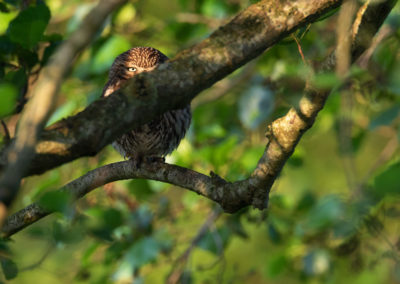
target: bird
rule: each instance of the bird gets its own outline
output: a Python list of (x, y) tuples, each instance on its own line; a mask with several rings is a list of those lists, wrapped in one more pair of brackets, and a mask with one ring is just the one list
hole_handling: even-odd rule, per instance
[[(151, 121), (141, 126), (128, 131), (114, 141), (112, 145), (125, 159), (128, 158), (133, 160), (136, 167), (140, 166), (142, 162), (165, 161), (164, 157), (176, 149), (185, 135), (191, 123), (191, 112), (190, 103), (181, 109), (170, 110)], [(167, 61), (168, 57), (158, 50), (151, 47), (134, 47), (122, 53), (116, 57), (110, 69), (108, 80), (103, 89), (101, 97), (107, 97), (122, 87), (126, 81), (138, 74), (151, 71), (161, 64)]]

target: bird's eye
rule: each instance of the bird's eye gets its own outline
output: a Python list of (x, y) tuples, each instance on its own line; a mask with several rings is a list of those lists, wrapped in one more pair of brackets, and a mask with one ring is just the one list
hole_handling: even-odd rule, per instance
[(133, 67), (128, 67), (128, 71), (131, 72), (135, 72), (137, 69)]

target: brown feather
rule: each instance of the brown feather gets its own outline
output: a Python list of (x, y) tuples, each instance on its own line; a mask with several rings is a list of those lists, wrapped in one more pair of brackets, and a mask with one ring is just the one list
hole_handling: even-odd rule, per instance
[[(113, 146), (125, 157), (141, 160), (145, 157), (163, 157), (176, 149), (181, 141), (190, 125), (191, 117), (190, 104), (182, 109), (168, 111), (156, 119), (144, 125), (126, 133), (113, 142)], [(109, 74), (109, 80), (106, 84), (102, 93), (102, 97), (106, 97), (122, 87), (124, 83), (135, 75), (144, 72), (148, 72), (152, 70), (169, 58), (156, 49), (149, 47), (135, 47), (119, 55), (115, 60), (111, 67)], [(135, 68), (137, 71), (129, 71), (129, 68)]]

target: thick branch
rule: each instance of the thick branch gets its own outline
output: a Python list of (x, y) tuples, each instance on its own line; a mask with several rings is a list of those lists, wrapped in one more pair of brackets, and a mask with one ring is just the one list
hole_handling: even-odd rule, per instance
[[(135, 167), (132, 160), (110, 164), (96, 169), (89, 172), (61, 188), (69, 193), (77, 199), (82, 197), (94, 189), (111, 182), (119, 180), (141, 178), (155, 180), (165, 182), (186, 188), (218, 203), (223, 204), (235, 203), (239, 196), (236, 195), (236, 186), (216, 177), (210, 177), (192, 170), (164, 163), (153, 163), (149, 164), (143, 163), (140, 168)], [(3, 236), (8, 237), (51, 213), (34, 203), (12, 215), (7, 219), (2, 228), (2, 232)]]
[[(313, 88), (308, 81), (305, 92), (299, 103), (298, 107), (292, 107), (285, 116), (274, 121), (269, 127), (267, 135), (269, 142), (258, 164), (249, 181), (249, 182), (255, 189), (252, 205), (261, 209), (265, 208), (268, 200), (269, 190), (289, 157), (290, 157), (302, 136), (313, 124), (319, 112), (323, 107), (331, 91), (321, 91)], [(354, 62), (368, 47), (371, 43), (373, 37), (380, 27), (394, 6), (396, 2), (395, 0), (387, 0), (374, 5), (369, 5), (364, 14), (358, 32), (355, 36), (352, 45), (352, 55), (351, 62)], [(336, 61), (334, 53), (321, 64), (321, 72), (334, 70)]]
[[(247, 62), (261, 54), (265, 49), (271, 46), (298, 28), (317, 19), (318, 17), (340, 5), (341, 0), (301, 0), (293, 1), (265, 0), (251, 6), (240, 13), (227, 24), (221, 27), (208, 38), (202, 42), (180, 53), (173, 59), (150, 73), (143, 73), (134, 77), (120, 93), (95, 102), (82, 112), (75, 116), (59, 122), (48, 128), (43, 134), (35, 150), (36, 154), (30, 169), (25, 175), (39, 174), (62, 164), (83, 156), (94, 155), (117, 137), (128, 130), (141, 125), (155, 118), (165, 111), (185, 105), (189, 102), (200, 92), (210, 86)], [(6, 159), (1, 158), (0, 165), (4, 167)]]

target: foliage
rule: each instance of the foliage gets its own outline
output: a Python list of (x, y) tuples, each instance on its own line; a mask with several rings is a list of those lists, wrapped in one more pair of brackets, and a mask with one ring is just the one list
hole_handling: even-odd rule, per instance
[[(400, 283), (399, 191), (400, 164), (396, 141), (399, 137), (400, 89), (398, 77), (400, 68), (398, 23), (400, 18), (398, 6), (386, 22), (395, 31), (376, 48), (367, 68), (352, 68), (348, 81), (352, 96), (352, 153), (340, 151), (341, 130), (340, 79), (333, 73), (316, 76), (314, 80), (319, 87), (334, 90), (315, 125), (304, 137), (273, 187), (268, 211), (262, 212), (249, 208), (233, 215), (224, 214), (208, 228), (199, 240), (194, 239), (215, 205), (192, 193), (169, 185), (147, 180), (120, 181), (98, 189), (72, 207), (70, 195), (51, 192), (91, 169), (122, 159), (110, 146), (105, 149), (96, 157), (78, 160), (40, 176), (26, 178), (15, 210), (37, 201), (57, 213), (15, 235), (12, 241), (0, 242), (0, 261), (4, 280), (14, 279), (12, 283), (40, 282), (45, 283), (108, 283), (112, 282), (163, 283), (171, 271), (181, 270), (182, 283), (296, 283), (305, 281), (346, 283), (350, 279), (357, 283)], [(254, 168), (266, 145), (265, 132), (267, 123), (280, 116), (298, 101), (310, 72), (301, 59), (296, 42), (288, 38), (228, 78), (227, 82), (235, 82), (220, 99), (204, 102), (217, 88), (211, 88), (193, 102), (193, 122), (189, 132), (177, 151), (167, 160), (205, 173), (213, 171), (229, 179), (236, 180), (247, 177)], [(147, 1), (140, 0), (127, 3), (111, 17), (90, 47), (77, 61), (73, 70), (61, 88), (61, 100), (49, 123), (78, 112), (99, 97), (110, 66), (116, 55), (132, 46), (151, 45), (171, 57), (180, 50), (208, 36), (216, 26), (253, 2), (244, 0), (207, 0)], [(0, 117), (4, 119), (13, 134), (16, 119), (38, 74), (58, 45), (77, 27), (85, 13), (93, 5), (92, 1), (27, 1), (9, 0), (0, 3)], [(335, 42), (335, 15), (331, 15), (310, 26), (301, 36), (300, 43), (306, 60), (317, 60), (326, 56)], [(190, 245), (194, 246), (182, 268), (177, 260)], [(348, 172), (355, 174), (356, 186), (349, 184)], [(344, 166), (349, 158), (352, 166), (350, 170)]]

